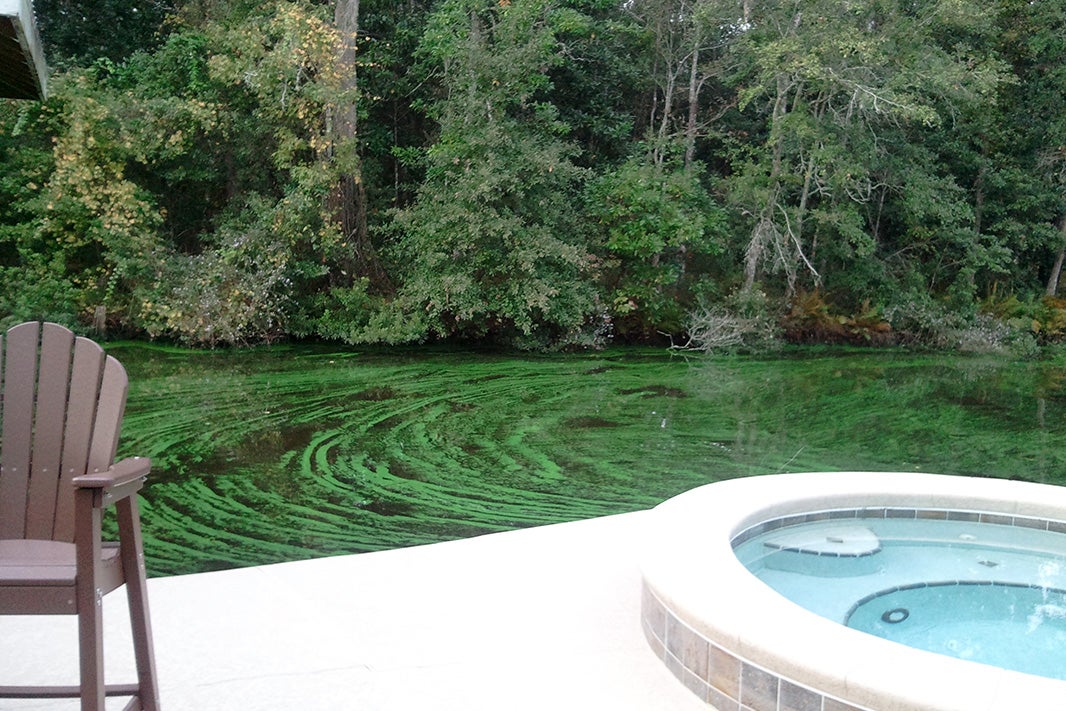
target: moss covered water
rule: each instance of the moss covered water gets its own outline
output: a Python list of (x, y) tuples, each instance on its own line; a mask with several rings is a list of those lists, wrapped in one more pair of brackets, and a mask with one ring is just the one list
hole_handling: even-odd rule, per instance
[(642, 509), (695, 486), (726, 478), (791, 471), (842, 470), (916, 470), (1066, 483), (1066, 361), (1028, 362), (876, 352), (807, 352), (769, 359), (735, 358), (684, 359), (654, 350), (618, 350), (586, 355), (508, 356), (458, 352), (360, 351), (291, 346), (235, 352), (194, 352), (131, 344), (112, 344), (108, 349), (126, 364), (132, 384), (121, 453), (152, 456), (155, 470), (143, 497), (149, 567), (153, 574), (186, 572), (398, 547)]

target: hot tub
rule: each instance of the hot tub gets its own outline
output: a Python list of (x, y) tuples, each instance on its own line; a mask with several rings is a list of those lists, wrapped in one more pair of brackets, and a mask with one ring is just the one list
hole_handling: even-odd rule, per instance
[(914, 516), (918, 517), (983, 516), (1000, 524), (1066, 530), (1066, 488), (1000, 480), (907, 473), (844, 472), (764, 476), (731, 480), (705, 486), (671, 499), (654, 510), (641, 563), (643, 576), (642, 624), (651, 647), (681, 682), (719, 711), (736, 711), (742, 707), (754, 711), (947, 710), (968, 711), (1058, 708), (1066, 697), (1066, 681), (1031, 675), (915, 649), (855, 630), (809, 611), (780, 595), (749, 572), (734, 554), (734, 541), (768, 528), (818, 517)]

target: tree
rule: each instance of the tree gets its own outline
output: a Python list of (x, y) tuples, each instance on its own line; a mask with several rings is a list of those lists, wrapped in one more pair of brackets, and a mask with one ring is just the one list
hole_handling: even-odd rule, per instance
[[(4, 295), (10, 311), (34, 317), (47, 316), (32, 309), (51, 306), (68, 319), (101, 309), (125, 314), (130, 310), (130, 290), (151, 269), (158, 242), (159, 215), (148, 193), (127, 176), (127, 163), (137, 154), (137, 147), (124, 126), (117, 107), (106, 97), (96, 94), (97, 84), (91, 72), (80, 71), (68, 75), (54, 85), (55, 98), (46, 106), (30, 111), (21, 131), (33, 145), (41, 132), (52, 133), (52, 149), (43, 170), (28, 170), (21, 175), (29, 179), (19, 195), (22, 208), (12, 212), (17, 221), (1, 232), (7, 239), (5, 265), (18, 278), (4, 281)], [(36, 303), (32, 295), (43, 290), (61, 298), (51, 305)], [(35, 286), (26, 295), (19, 293), (27, 281)]]
[(680, 150), (685, 168), (691, 168), (696, 158), (697, 140), (703, 136), (710, 125), (736, 102), (727, 92), (713, 91), (714, 110), (704, 100), (704, 90), (710, 83), (717, 89), (725, 71), (720, 64), (721, 53), (735, 33), (736, 17), (734, 3), (719, 3), (712, 0), (635, 0), (624, 5), (644, 28), (649, 46), (644, 70), (651, 81), (652, 89), (643, 109), (647, 113), (641, 122), (646, 128), (643, 137), (651, 159), (660, 166)]
[[(862, 209), (877, 198), (886, 175), (876, 173), (885, 151), (891, 151), (882, 134), (904, 125), (935, 126), (963, 100), (989, 94), (1001, 79), (1003, 68), (970, 40), (979, 39), (988, 17), (978, 4), (923, 2), (900, 5), (876, 2), (832, 3), (780, 1), (753, 6), (747, 23), (740, 25), (729, 50), (738, 69), (737, 86), (740, 107), (765, 117), (763, 142), (747, 161), (737, 166), (741, 177), (733, 183), (733, 198), (752, 224), (744, 259), (744, 289), (750, 291), (764, 266), (785, 273), (785, 294), (792, 294), (802, 273), (815, 285), (821, 283), (818, 249), (835, 241), (862, 256), (872, 253)], [(904, 183), (884, 185), (892, 191), (906, 191)]]
[(423, 175), (421, 159), (433, 123), (426, 115), (427, 101), (436, 85), (433, 68), (414, 59), (430, 10), (431, 0), (362, 0), (362, 42), (360, 46), (362, 62), (369, 69), (362, 74), (361, 104), (367, 113), (361, 127), (361, 144), (364, 148), (363, 173), (368, 195), (370, 229), (374, 230), (387, 221), (386, 208), (407, 206), (411, 201)]
[(120, 65), (100, 64), (59, 77), (39, 125), (55, 134), (50, 167), (25, 209), (14, 213), (5, 265), (34, 270), (42, 284), (55, 284), (82, 320), (100, 306), (126, 326), (195, 343), (242, 343), (269, 340), (302, 328), (316, 295), (335, 281), (366, 288), (353, 272), (351, 244), (338, 229), (328, 199), (342, 175), (353, 175), (354, 140), (338, 141), (329, 120), (348, 95), (338, 63), (340, 36), (321, 6), (300, 0), (238, 7), (221, 18), (207, 17), (199, 28), (178, 27), (155, 51), (136, 53)]
[(648, 159), (648, 151), (640, 151), (632, 160), (590, 182), (586, 211), (595, 220), (598, 236), (599, 271), (617, 336), (647, 338), (661, 332), (676, 333), (681, 331), (686, 312), (694, 306), (696, 283), (700, 275), (691, 275), (692, 264), (702, 255), (718, 253), (724, 240), (724, 220), (722, 212), (702, 186), (696, 169), (677, 163), (663, 165)]
[(429, 113), (439, 124), (439, 135), (426, 155), (426, 177), (412, 206), (395, 214), (400, 234), (397, 250), (405, 279), (396, 304), (429, 335), (531, 338), (542, 344), (578, 330), (593, 306), (592, 292), (585, 277), (589, 263), (573, 196), (582, 173), (572, 162), (577, 149), (566, 139), (567, 128), (558, 118), (558, 111), (546, 98), (551, 88), (549, 71), (563, 56), (557, 33), (578, 29), (586, 19), (551, 0), (522, 0), (495, 2), (484, 0), (444, 0), (429, 19), (420, 52), (440, 73), (442, 94)]
[[(1016, 149), (1021, 148), (1030, 159), (1021, 172), (1033, 177), (1030, 194), (1046, 194), (1048, 209), (1039, 211), (1052, 217), (1044, 225), (1054, 227), (1057, 234), (1047, 236), (1054, 259), (1046, 280), (1045, 295), (1054, 296), (1058, 293), (1063, 263), (1066, 258), (1066, 116), (1062, 108), (1066, 102), (1066, 3), (1061, 1), (1030, 3), (1005, 0), (1000, 16), (1005, 52), (1012, 62), (1020, 81), (1007, 89), (1010, 111), (1007, 119), (1018, 139), (1010, 143)], [(1030, 215), (1035, 202), (1022, 206)]]

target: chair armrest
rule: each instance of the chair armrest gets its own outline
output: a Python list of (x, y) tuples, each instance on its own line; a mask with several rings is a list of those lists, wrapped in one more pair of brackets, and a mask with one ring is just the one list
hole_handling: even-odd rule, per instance
[(117, 462), (104, 471), (97, 471), (73, 478), (73, 482), (76, 487), (85, 488), (107, 488), (119, 486), (146, 477), (151, 467), (151, 459), (141, 457), (130, 457)]
[(85, 490), (95, 490), (97, 505), (104, 506), (133, 494), (140, 490), (151, 467), (151, 459), (141, 457), (130, 457), (117, 462), (104, 471), (98, 471), (77, 477), (72, 480), (75, 487)]

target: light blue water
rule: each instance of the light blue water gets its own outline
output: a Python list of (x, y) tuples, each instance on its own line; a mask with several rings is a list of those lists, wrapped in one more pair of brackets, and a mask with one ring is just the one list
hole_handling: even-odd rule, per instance
[(1066, 667), (1061, 656), (1066, 647), (1066, 598), (1063, 591), (1011, 585), (963, 583), (892, 591), (871, 599), (858, 606), (846, 621), (848, 626), (893, 641), (942, 654), (1058, 679), (1066, 679)]
[[(912, 519), (846, 519), (802, 524), (770, 531), (737, 546), (736, 554), (745, 566), (779, 593), (812, 611), (837, 622), (889, 640), (941, 654), (1058, 679), (1066, 679), (1066, 545), (1066, 534), (1024, 527), (959, 521)], [(871, 533), (879, 545), (868, 545)]]

